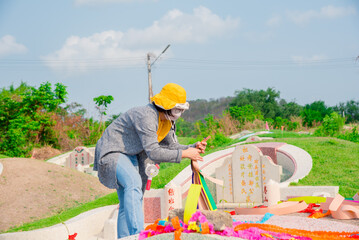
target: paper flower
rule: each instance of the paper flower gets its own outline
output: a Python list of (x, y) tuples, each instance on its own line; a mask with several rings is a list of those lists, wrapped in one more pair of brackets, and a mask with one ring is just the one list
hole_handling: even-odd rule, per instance
[(77, 240), (75, 238), (77, 235), (77, 233), (72, 234), (74, 235), (68, 235), (68, 240)]

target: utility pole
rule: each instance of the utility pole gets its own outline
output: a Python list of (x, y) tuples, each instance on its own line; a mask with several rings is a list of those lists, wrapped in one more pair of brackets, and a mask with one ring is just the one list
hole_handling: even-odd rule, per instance
[(147, 60), (148, 76), (148, 80), (149, 96), (149, 102), (151, 102), (151, 98), (153, 97), (152, 84), (151, 69), (150, 54), (149, 52), (147, 55)]
[(159, 58), (170, 46), (170, 44), (167, 45), (167, 46), (162, 52), (153, 62), (154, 63), (151, 63), (150, 54), (149, 52), (147, 55), (147, 63), (148, 75), (148, 79), (149, 95), (149, 102), (151, 102), (151, 98), (153, 97), (152, 84), (151, 68), (152, 66)]

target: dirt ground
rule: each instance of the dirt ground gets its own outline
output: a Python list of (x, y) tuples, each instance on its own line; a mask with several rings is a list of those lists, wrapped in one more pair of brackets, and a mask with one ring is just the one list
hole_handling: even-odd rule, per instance
[(79, 203), (83, 203), (91, 201), (97, 198), (108, 194), (115, 191), (103, 186), (96, 177), (71, 169), (54, 164), (45, 162), (40, 160), (20, 158), (6, 158), (0, 160), (3, 166), (3, 171), (0, 177), (0, 232), (18, 225), (47, 217), (60, 212), (63, 209), (75, 206)]

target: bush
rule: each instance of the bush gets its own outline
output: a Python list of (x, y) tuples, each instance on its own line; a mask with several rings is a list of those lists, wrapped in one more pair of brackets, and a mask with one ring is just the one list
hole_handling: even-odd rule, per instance
[(338, 138), (349, 141), (354, 142), (355, 142), (359, 143), (359, 134), (356, 126), (351, 130), (353, 131), (348, 131), (338, 135), (337, 138)]
[(256, 119), (263, 119), (263, 117), (260, 111), (260, 110), (255, 111), (253, 106), (251, 105), (246, 105), (244, 106), (233, 106), (229, 108), (229, 112), (231, 116), (232, 117), (237, 120), (242, 124), (249, 121), (250, 122), (254, 121)]
[(339, 134), (342, 129), (344, 125), (345, 119), (335, 112), (333, 112), (329, 115), (327, 115), (324, 117), (322, 125), (320, 126), (316, 129), (314, 134), (317, 136), (332, 136), (332, 137)]

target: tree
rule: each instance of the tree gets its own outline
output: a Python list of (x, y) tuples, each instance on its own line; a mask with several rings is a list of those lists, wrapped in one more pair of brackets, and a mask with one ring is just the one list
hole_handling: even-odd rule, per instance
[[(100, 114), (100, 126), (105, 127), (105, 124), (103, 122), (103, 116), (107, 115), (107, 112), (106, 114), (108, 104), (110, 104), (114, 99), (111, 95), (105, 96), (106, 95), (102, 95), (93, 99), (95, 102), (97, 106), (96, 108), (97, 108)], [(99, 129), (100, 131), (102, 130), (100, 129)]]
[(40, 85), (38, 89), (34, 87), (29, 87), (22, 83), (19, 88), (15, 89), (11, 86), (9, 90), (3, 90), (0, 95), (0, 120), (2, 120), (0, 126), (0, 151), (5, 153), (9, 156), (26, 156), (35, 144), (43, 144), (56, 145), (57, 141), (52, 128), (56, 123), (53, 117), (59, 106), (66, 101), (67, 91), (64, 85), (57, 83), (52, 91), (51, 83), (47, 82)]
[(242, 124), (243, 124), (248, 121), (252, 122), (253, 121), (256, 119), (263, 119), (263, 117), (260, 111), (259, 110), (255, 111), (253, 106), (251, 105), (245, 105), (245, 106), (238, 107), (240, 106), (234, 106), (229, 108), (229, 112), (232, 117), (237, 120)]
[(75, 102), (71, 102), (73, 103), (67, 104), (64, 108), (65, 112), (69, 114), (71, 114), (77, 116), (82, 116), (82, 117), (86, 114), (86, 110), (87, 109), (83, 108), (82, 104)]
[(236, 95), (229, 105), (231, 107), (236, 106), (241, 107), (247, 105), (252, 105), (255, 111), (260, 111), (263, 115), (264, 118), (270, 118), (274, 119), (276, 116), (280, 116), (280, 108), (278, 102), (277, 102), (280, 97), (280, 92), (273, 89), (275, 88), (267, 88), (267, 90), (255, 90), (245, 89), (241, 91), (236, 91), (235, 94)]
[(280, 102), (281, 110), (281, 114), (282, 118), (289, 119), (293, 116), (300, 116), (301, 110), (302, 112), (303, 107), (298, 104), (294, 102), (289, 102), (288, 104), (285, 100), (283, 101), (282, 102), (283, 98)]
[(96, 102), (97, 108), (101, 116), (101, 120), (104, 115), (107, 115), (107, 112), (106, 114), (108, 104), (110, 104), (114, 99), (111, 95), (105, 96), (106, 95), (102, 95), (100, 96), (92, 99)]
[(342, 129), (344, 125), (345, 119), (335, 112), (330, 113), (332, 114), (327, 115), (324, 117), (322, 125), (315, 131), (315, 135), (320, 136), (332, 136), (332, 137), (338, 134)]
[(313, 122), (318, 122), (316, 123), (322, 122), (325, 116), (329, 115), (333, 112), (332, 108), (326, 106), (324, 102), (325, 101), (316, 101), (310, 104), (306, 104), (301, 113), (301, 115), (303, 119), (303, 124), (305, 124), (309, 127), (313, 127)]
[(359, 101), (350, 100), (345, 103), (340, 103), (334, 107), (333, 108), (334, 111), (341, 115), (344, 115), (346, 118), (346, 122), (350, 123), (353, 122), (358, 122), (359, 120)]

